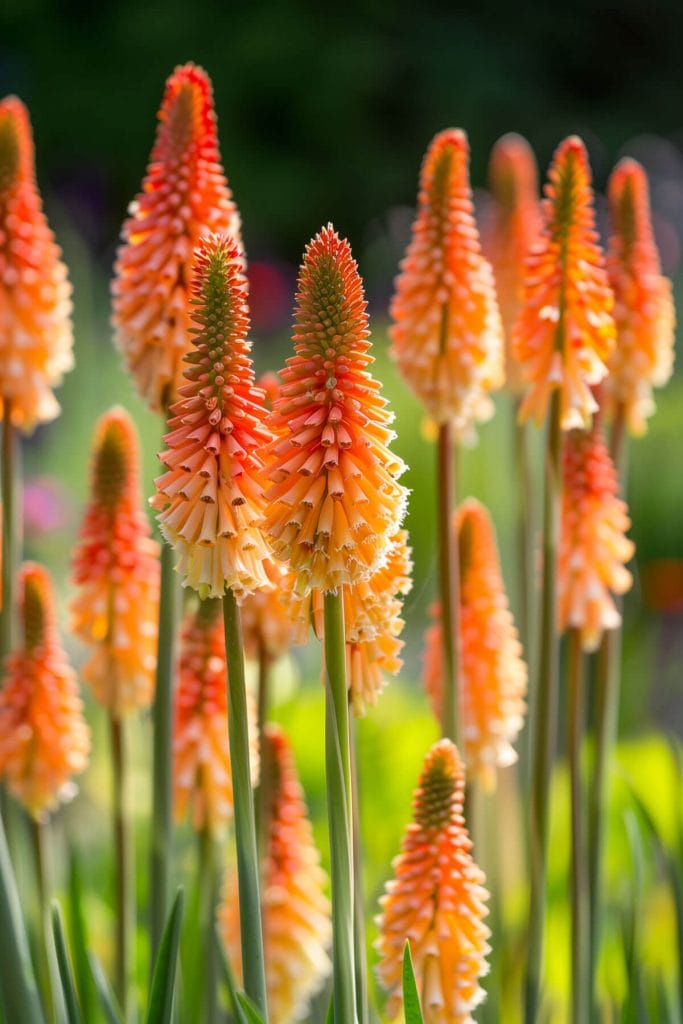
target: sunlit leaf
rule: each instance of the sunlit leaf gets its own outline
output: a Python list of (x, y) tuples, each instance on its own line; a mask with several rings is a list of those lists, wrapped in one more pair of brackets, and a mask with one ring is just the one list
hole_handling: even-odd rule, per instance
[(51, 905), (51, 917), (57, 962), (63, 997), (66, 1016), (68, 1024), (80, 1024), (82, 1018), (74, 983), (71, 961), (67, 947), (60, 907), (54, 900)]
[(159, 949), (153, 975), (149, 1006), (146, 1018), (146, 1024), (169, 1024), (172, 1018), (175, 983), (184, 899), (184, 890), (179, 888), (170, 912)]
[(404, 947), (402, 978), (403, 976), (403, 995), (405, 1024), (423, 1024), (423, 1020), (413, 966), (409, 943), (407, 940)]

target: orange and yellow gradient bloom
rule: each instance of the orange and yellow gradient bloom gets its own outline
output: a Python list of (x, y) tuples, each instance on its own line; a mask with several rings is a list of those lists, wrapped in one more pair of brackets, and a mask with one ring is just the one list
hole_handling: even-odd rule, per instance
[(182, 358), (190, 347), (191, 320), (188, 302), (194, 251), (202, 236), (212, 232), (229, 233), (239, 246), (240, 220), (221, 166), (211, 82), (204, 70), (190, 63), (177, 67), (168, 80), (158, 117), (159, 123), (147, 174), (122, 229), (122, 243), (117, 256), (113, 286), (113, 324), (117, 343), (137, 389), (151, 409), (162, 412), (175, 400), (182, 381)]
[(402, 1006), (402, 963), (405, 941), (409, 941), (419, 995), (425, 1024), (473, 1024), (472, 1013), (485, 997), (478, 980), (486, 973), (489, 930), (485, 923), (487, 894), (484, 875), (471, 856), (471, 841), (463, 818), (464, 772), (456, 747), (449, 739), (442, 739), (427, 753), (414, 799), (414, 819), (404, 835), (401, 854), (393, 861), (394, 876), (380, 902), (382, 911), (378, 919), (379, 937), (375, 945), (381, 957), (377, 974), (389, 994), (387, 1013), (392, 1021)]
[(57, 632), (52, 584), (47, 571), (36, 563), (26, 563), (19, 572), (17, 589), (21, 630), (21, 645), (4, 661), (5, 682), (0, 692), (0, 776), (31, 816), (38, 820), (60, 803), (71, 799), (77, 791), (72, 778), (86, 769), (90, 751), (90, 731), (84, 717), (75, 673), (68, 662)]
[(392, 354), (406, 382), (438, 425), (452, 421), (457, 436), (463, 439), (472, 438), (476, 422), (491, 418), (494, 409), (488, 394), (504, 383), (503, 335), (490, 264), (482, 257), (469, 180), (469, 149), (465, 132), (450, 128), (435, 136), (422, 163), (417, 213), (411, 239), (396, 282), (390, 313), (394, 324), (390, 331)]
[[(269, 769), (266, 790), (268, 797), (267, 844), (262, 875), (262, 905), (268, 1010), (271, 1024), (293, 1024), (306, 1019), (311, 997), (317, 992), (330, 972), (331, 966), (327, 951), (331, 941), (330, 903), (324, 894), (327, 881), (314, 840), (290, 745), (284, 733), (278, 726), (268, 725), (264, 731), (265, 756), (264, 763)], [(227, 874), (224, 902), (220, 910), (221, 931), (232, 962), (241, 965), (239, 917), (236, 876)]]
[(139, 443), (133, 422), (125, 410), (115, 407), (104, 415), (97, 424), (92, 449), (90, 495), (74, 557), (73, 577), (77, 592), (71, 604), (71, 630), (92, 651), (81, 671), (98, 701), (117, 719), (149, 706), (153, 698), (156, 663), (160, 572), (158, 543), (151, 538), (149, 524), (143, 511), (139, 479)]
[(11, 96), (0, 100), (0, 418), (5, 418), (7, 403), (11, 408), (11, 423), (29, 433), (40, 423), (54, 419), (60, 412), (53, 392), (73, 365), (71, 310), (71, 290), (61, 252), (47, 223), (35, 177), (33, 140), (28, 112), (19, 98)]
[(585, 148), (580, 138), (571, 135), (557, 148), (551, 164), (542, 202), (543, 225), (539, 239), (527, 257), (522, 305), (513, 333), (513, 357), (520, 363), (527, 390), (520, 409), (520, 421), (533, 418), (539, 426), (546, 416), (551, 395), (555, 390), (560, 392), (560, 423), (563, 430), (589, 427), (598, 405), (590, 388), (605, 378), (616, 339), (615, 326), (612, 314), (613, 299), (596, 230), (590, 169)]

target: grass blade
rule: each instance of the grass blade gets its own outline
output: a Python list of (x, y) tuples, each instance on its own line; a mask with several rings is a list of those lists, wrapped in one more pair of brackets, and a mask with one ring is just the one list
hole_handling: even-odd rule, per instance
[(154, 969), (148, 1012), (146, 1018), (146, 1024), (170, 1024), (172, 1014), (181, 925), (184, 902), (184, 892), (181, 887), (177, 893), (165, 928)]
[(80, 864), (76, 853), (72, 848), (69, 859), (68, 902), (68, 921), (69, 943), (72, 955), (77, 993), (83, 1016), (86, 1021), (94, 1020), (96, 1016), (97, 992), (88, 955), (89, 946), (83, 908), (84, 904), (83, 888)]
[(253, 1004), (244, 993), (237, 992), (236, 997), (248, 1024), (265, 1024), (263, 1019)]
[(238, 999), (237, 987), (233, 973), (222, 942), (219, 935), (217, 933), (215, 937), (219, 954), (219, 958), (228, 992), (235, 1021), (235, 1024), (249, 1024), (248, 1020), (245, 1015), (245, 1012)]
[(2, 939), (2, 955), (0, 959), (0, 998), (8, 1021), (20, 1021), (24, 1024), (44, 1024), (44, 1018), (39, 998), (37, 985), (31, 962), (26, 934), (14, 875), (6, 842), (3, 824), (0, 819), (0, 935)]
[(98, 959), (94, 953), (90, 953), (88, 958), (91, 972), (95, 987), (99, 996), (100, 1004), (108, 1024), (124, 1024), (122, 1015), (112, 991), (110, 987), (103, 969)]
[(67, 947), (61, 911), (59, 905), (55, 900), (51, 902), (51, 920), (58, 968), (67, 1020), (69, 1024), (81, 1024), (82, 1018), (75, 987), (69, 953)]
[(407, 940), (404, 946), (402, 978), (403, 982), (403, 993), (405, 1024), (424, 1024), (414, 972), (409, 942)]

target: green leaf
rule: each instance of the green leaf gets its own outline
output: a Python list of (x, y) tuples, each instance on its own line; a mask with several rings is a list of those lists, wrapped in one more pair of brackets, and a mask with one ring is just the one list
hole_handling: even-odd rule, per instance
[(63, 922), (59, 905), (55, 900), (51, 904), (51, 916), (56, 955), (64, 1002), (66, 1017), (68, 1024), (81, 1024), (82, 1017), (76, 993), (70, 960), (65, 937)]
[(179, 888), (172, 906), (163, 935), (153, 973), (150, 1001), (145, 1024), (170, 1024), (172, 1016), (176, 973), (184, 899), (184, 890)]
[(70, 948), (72, 955), (77, 992), (84, 1019), (90, 1021), (96, 1018), (97, 992), (88, 955), (89, 944), (85, 922), (83, 886), (80, 864), (75, 850), (71, 849), (69, 857), (68, 908), (67, 916)]
[(405, 1024), (424, 1024), (414, 972), (409, 943), (407, 939), (404, 946), (403, 965), (403, 993)]
[(229, 995), (236, 1024), (249, 1024), (249, 1021), (245, 1014), (245, 1012), (239, 1001), (235, 979), (230, 964), (219, 936), (216, 934), (216, 941), (225, 980)]
[(123, 1016), (109, 985), (102, 967), (98, 959), (93, 952), (88, 955), (92, 977), (108, 1024), (124, 1024), (123, 1020)]
[(332, 998), (329, 1003), (328, 1010), (326, 1016), (326, 1024), (334, 1024), (334, 1003)]
[(254, 1005), (244, 993), (237, 992), (237, 1000), (243, 1012), (248, 1024), (265, 1024), (264, 1020)]
[(0, 819), (0, 933), (2, 944), (2, 954), (0, 958), (0, 998), (7, 1020), (31, 1024), (44, 1024), (44, 1018), (39, 998), (37, 984), (30, 957), (28, 944), (13, 870), (6, 842), (3, 824)]

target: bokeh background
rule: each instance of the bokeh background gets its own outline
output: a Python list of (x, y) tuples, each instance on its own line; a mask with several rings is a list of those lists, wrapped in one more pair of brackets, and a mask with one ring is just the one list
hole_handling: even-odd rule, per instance
[[(482, 2), (467, 10), (445, 3), (380, 0), (335, 5), (269, 0), (240, 5), (210, 0), (99, 0), (3, 0), (0, 9), (0, 94), (15, 92), (29, 104), (35, 129), (38, 175), (49, 217), (66, 254), (74, 283), (77, 365), (60, 392), (64, 415), (26, 442), (26, 549), (55, 570), (63, 598), (68, 598), (70, 552), (84, 501), (89, 438), (97, 416), (116, 401), (133, 411), (145, 439), (145, 485), (151, 491), (160, 426), (136, 398), (111, 344), (107, 293), (120, 225), (144, 174), (165, 79), (175, 64), (191, 59), (203, 65), (213, 78), (224, 167), (242, 215), (250, 269), (255, 361), (259, 370), (278, 369), (286, 355), (296, 269), (305, 242), (329, 219), (349, 238), (366, 282), (379, 375), (396, 414), (397, 448), (411, 468), (405, 480), (413, 492), (408, 522), (415, 556), (415, 587), (406, 604), (406, 670), (361, 729), (363, 813), (368, 830), (367, 896), (371, 906), (397, 847), (421, 757), (436, 731), (419, 688), (420, 639), (436, 584), (432, 491), (434, 453), (414, 403), (387, 358), (387, 309), (394, 274), (409, 234), (420, 159), (433, 133), (450, 125), (467, 129), (472, 151), (471, 175), (479, 211), (485, 207), (486, 164), (492, 144), (507, 130), (524, 133), (536, 151), (542, 177), (557, 143), (571, 131), (582, 135), (588, 147), (598, 193), (598, 223), (604, 227), (603, 188), (619, 156), (637, 156), (651, 175), (654, 227), (665, 273), (673, 277), (680, 310), (683, 233), (683, 77), (680, 73), (681, 8), (677, 0), (506, 4)], [(662, 394), (648, 435), (631, 446), (629, 493), (636, 545), (635, 586), (626, 603), (621, 771), (651, 798), (665, 823), (672, 782), (657, 734), (683, 731), (683, 380), (679, 372)], [(463, 489), (489, 503), (497, 523), (503, 563), (514, 607), (517, 603), (515, 532), (516, 500), (510, 402), (502, 395), (494, 418), (462, 461)], [(325, 851), (323, 789), (319, 766), (321, 725), (313, 656), (281, 667), (279, 716), (291, 727), (321, 846)], [(102, 754), (84, 782), (85, 800), (68, 812), (66, 826), (83, 837), (92, 883), (107, 876), (88, 822), (108, 800), (107, 763)], [(556, 815), (555, 918), (561, 943), (566, 927), (563, 885), (567, 827), (561, 801)], [(609, 859), (616, 900), (628, 874), (628, 852), (618, 838)], [(141, 756), (136, 789), (142, 852), (147, 801), (146, 763)], [(94, 919), (109, 914), (105, 883)], [(558, 993), (567, 986), (561, 957), (556, 968)], [(615, 807), (615, 832), (623, 838), (620, 806)]]

